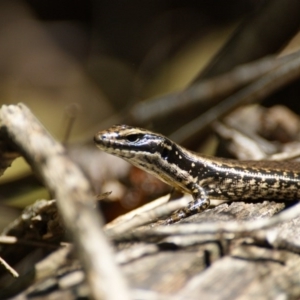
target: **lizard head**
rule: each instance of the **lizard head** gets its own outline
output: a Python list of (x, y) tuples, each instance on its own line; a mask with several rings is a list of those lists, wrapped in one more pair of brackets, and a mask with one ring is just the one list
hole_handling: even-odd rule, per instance
[(122, 158), (134, 165), (150, 173), (169, 184), (180, 187), (186, 190), (185, 186), (188, 179), (189, 174), (178, 165), (184, 163), (185, 159), (181, 159), (186, 155), (182, 148), (174, 143), (166, 137), (160, 134), (149, 131), (145, 129), (127, 126), (128, 125), (116, 125), (104, 131), (100, 131), (95, 135), (94, 140), (98, 148), (106, 152)]

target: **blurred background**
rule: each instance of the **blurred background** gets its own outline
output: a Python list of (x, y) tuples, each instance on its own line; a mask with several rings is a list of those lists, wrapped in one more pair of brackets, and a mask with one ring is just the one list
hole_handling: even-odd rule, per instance
[[(122, 120), (122, 114), (140, 101), (171, 92), (181, 90), (188, 86), (220, 48), (241, 22), (261, 8), (268, 1), (260, 0), (219, 0), (211, 1), (143, 0), (112, 1), (104, 0), (42, 0), (1, 0), (0, 5), (0, 104), (23, 103), (27, 104), (44, 126), (59, 140), (68, 145), (75, 143), (80, 144), (92, 143), (93, 136), (96, 132)], [(27, 177), (31, 169), (19, 158), (2, 179), (0, 197), (4, 212), (7, 208), (13, 214), (6, 204), (19, 209), (36, 199), (49, 197), (44, 189)], [(94, 157), (85, 153), (83, 159), (87, 165)], [(7, 222), (6, 217), (0, 220)]]
[(71, 135), (71, 140), (79, 140), (89, 130), (94, 133), (95, 128), (113, 114), (131, 106), (135, 102), (160, 94), (180, 89), (187, 85), (218, 49), (244, 15), (258, 6), (260, 1), (212, 1), (130, 1), (24, 1), (3, 1), (0, 5), (0, 38), (1, 104), (25, 102), (40, 119), (43, 124), (60, 140), (64, 137), (66, 116), (73, 105), (79, 110)]

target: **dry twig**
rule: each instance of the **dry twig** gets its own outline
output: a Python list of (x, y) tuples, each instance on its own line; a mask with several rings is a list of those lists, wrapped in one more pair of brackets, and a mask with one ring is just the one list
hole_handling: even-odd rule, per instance
[(77, 247), (78, 253), (82, 261), (87, 273), (87, 279), (89, 283), (93, 299), (119, 299), (121, 293), (124, 299), (130, 299), (129, 292), (126, 284), (118, 269), (114, 260), (112, 250), (101, 229), (102, 223), (99, 216), (95, 210), (95, 203), (93, 193), (89, 183), (77, 166), (69, 159), (63, 146), (56, 142), (50, 135), (41, 125), (25, 105), (17, 105), (3, 106), (0, 112), (1, 131), (18, 149), (25, 157), (30, 164), (41, 176), (49, 189), (57, 200), (57, 204), (63, 220)]
[(169, 202), (162, 205), (141, 213), (141, 214), (135, 216), (131, 219), (114, 227), (106, 229), (106, 233), (114, 239), (119, 237), (131, 230), (140, 226), (148, 224), (155, 221), (160, 218), (165, 217), (169, 215), (176, 210), (181, 209), (187, 206), (187, 205), (191, 200), (191, 196), (187, 195), (178, 200)]
[(174, 225), (170, 226), (158, 227), (140, 232), (132, 232), (127, 236), (122, 237), (126, 239), (130, 237), (136, 239), (143, 240), (152, 237), (165, 237), (175, 235), (207, 234), (215, 234), (220, 235), (226, 233), (232, 234), (238, 236), (244, 236), (255, 231), (266, 229), (287, 221), (293, 220), (295, 218), (300, 216), (300, 203), (268, 219), (262, 219), (253, 221), (239, 222), (233, 221), (229, 222), (225, 222), (198, 224), (182, 224)]
[(195, 119), (183, 126), (171, 135), (170, 138), (181, 143), (191, 138), (201, 131), (205, 129), (215, 121), (224, 117), (233, 110), (243, 105), (260, 101), (275, 91), (300, 77), (300, 58), (299, 51), (295, 56), (286, 63), (281, 65), (273, 71), (263, 76), (251, 84), (224, 100)]
[(7, 271), (14, 277), (19, 277), (18, 271), (17, 273), (16, 270), (14, 270), (1, 256), (0, 258), (0, 264), (4, 266)]

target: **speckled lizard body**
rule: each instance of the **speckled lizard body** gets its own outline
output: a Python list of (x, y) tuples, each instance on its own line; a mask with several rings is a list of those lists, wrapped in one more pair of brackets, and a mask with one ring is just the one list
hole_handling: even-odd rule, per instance
[(101, 150), (117, 156), (150, 173), (172, 186), (191, 194), (194, 199), (187, 207), (174, 213), (169, 220), (169, 223), (177, 221), (189, 215), (205, 210), (210, 204), (210, 198), (233, 200), (254, 199), (293, 200), (300, 199), (300, 163), (296, 162), (262, 161), (243, 161), (199, 155), (185, 149), (164, 136), (144, 129), (132, 127), (125, 125), (119, 125), (97, 133), (94, 138), (95, 143)]

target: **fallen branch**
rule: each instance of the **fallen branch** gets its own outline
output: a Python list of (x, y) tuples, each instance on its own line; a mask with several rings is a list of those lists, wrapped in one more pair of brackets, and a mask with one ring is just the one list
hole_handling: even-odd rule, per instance
[(68, 157), (65, 148), (51, 137), (25, 105), (20, 104), (18, 105), (2, 106), (0, 113), (0, 120), (2, 136), (8, 139), (14, 147), (16, 147), (29, 163), (41, 176), (45, 184), (57, 200), (57, 205), (62, 218), (68, 231), (71, 235), (77, 248), (78, 254), (86, 271), (87, 279), (93, 299), (119, 299), (120, 293), (123, 299), (130, 299), (128, 288), (114, 260), (112, 250), (101, 228), (103, 223), (95, 208), (96, 203), (94, 197), (90, 184), (81, 171)]

